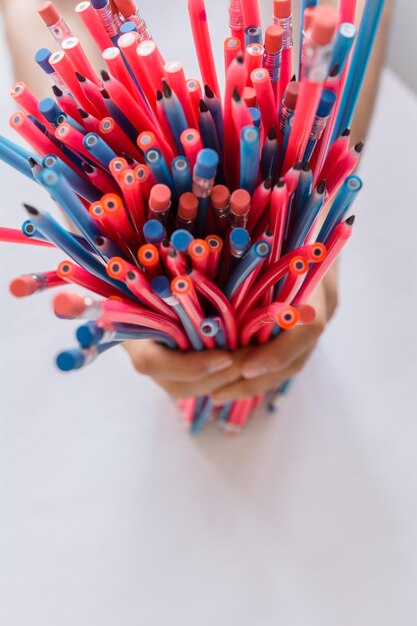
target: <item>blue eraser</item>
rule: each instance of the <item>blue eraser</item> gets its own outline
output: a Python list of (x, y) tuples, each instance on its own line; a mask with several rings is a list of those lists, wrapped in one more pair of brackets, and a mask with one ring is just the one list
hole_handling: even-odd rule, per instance
[(216, 174), (217, 168), (219, 161), (219, 157), (216, 151), (210, 148), (204, 148), (198, 153), (196, 162), (194, 170), (195, 175), (201, 178), (210, 180), (214, 178)]
[(260, 128), (261, 122), (261, 114), (258, 108), (254, 107), (249, 107), (248, 109), (250, 113), (254, 123), (257, 128)]
[(185, 229), (178, 229), (172, 233), (170, 241), (174, 248), (180, 252), (187, 253), (189, 246), (194, 239), (193, 235)]
[(54, 124), (58, 116), (62, 113), (61, 109), (53, 98), (47, 97), (40, 100), (38, 106), (39, 111), (43, 114), (46, 119), (53, 124)]
[(135, 23), (131, 21), (126, 21), (121, 25), (120, 30), (120, 35), (131, 32), (139, 32)]
[(100, 327), (94, 321), (90, 321), (77, 328), (76, 332), (76, 336), (77, 340), (83, 348), (87, 348), (94, 344), (98, 343), (102, 338), (104, 334), (104, 330)]
[(163, 225), (160, 221), (152, 219), (146, 222), (143, 227), (143, 234), (147, 243), (152, 244), (159, 244), (164, 239), (165, 235), (165, 229)]
[(330, 113), (335, 103), (336, 99), (336, 95), (333, 91), (329, 90), (323, 90), (318, 109), (317, 110), (317, 117), (327, 117)]
[(56, 358), (56, 363), (58, 367), (61, 371), (70, 371), (81, 368), (85, 361), (85, 357), (82, 351), (78, 348), (74, 348), (60, 353)]
[(35, 55), (35, 60), (44, 72), (51, 74), (55, 72), (54, 68), (53, 68), (49, 62), (49, 59), (52, 53), (49, 49), (45, 48), (40, 48)]
[(230, 236), (230, 244), (233, 249), (239, 252), (243, 252), (249, 247), (250, 243), (250, 236), (248, 231), (244, 228), (240, 227), (236, 227), (231, 231)]
[(152, 291), (157, 295), (162, 298), (167, 298), (172, 296), (172, 292), (169, 279), (165, 276), (159, 276), (152, 279), (151, 284)]
[(106, 7), (108, 3), (108, 0), (91, 0), (91, 4), (94, 8), (95, 9), (101, 9)]

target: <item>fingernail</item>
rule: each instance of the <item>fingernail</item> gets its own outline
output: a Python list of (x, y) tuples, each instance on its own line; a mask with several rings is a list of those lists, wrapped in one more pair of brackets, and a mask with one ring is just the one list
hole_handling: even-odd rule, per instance
[(217, 360), (213, 361), (210, 365), (208, 371), (208, 373), (214, 373), (222, 371), (230, 367), (233, 363), (232, 359), (228, 357), (222, 357)]
[(243, 367), (242, 374), (243, 377), (247, 379), (251, 379), (256, 378), (263, 375), (267, 373), (268, 371), (266, 367), (259, 364), (254, 364)]

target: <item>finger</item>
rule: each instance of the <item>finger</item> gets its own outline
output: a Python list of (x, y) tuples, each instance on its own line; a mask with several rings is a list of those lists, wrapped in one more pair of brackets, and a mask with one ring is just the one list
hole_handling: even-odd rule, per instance
[(143, 340), (139, 341), (125, 342), (125, 347), (129, 354), (136, 370), (140, 373), (161, 379), (183, 382), (197, 381), (211, 374), (225, 370), (233, 365), (233, 358), (229, 353), (219, 350), (213, 350), (201, 352), (190, 352), (184, 353), (177, 351), (170, 350), (151, 341)]
[(237, 356), (232, 366), (223, 371), (209, 375), (193, 382), (188, 381), (182, 382), (163, 379), (157, 376), (153, 379), (170, 395), (177, 398), (186, 398), (190, 397), (211, 395), (216, 390), (221, 387), (227, 386), (240, 379), (241, 375), (241, 361), (245, 356), (242, 350), (242, 354)]
[(291, 330), (282, 332), (278, 337), (258, 347), (252, 349), (242, 364), (242, 376), (246, 379), (251, 379), (260, 377), (269, 373), (283, 371), (287, 368), (304, 353), (313, 347), (324, 330), (326, 323), (326, 303), (324, 289), (318, 289), (311, 303), (316, 310), (316, 318), (310, 325), (301, 325)]
[(247, 380), (242, 378), (232, 384), (224, 386), (214, 392), (211, 397), (215, 404), (224, 404), (238, 399), (250, 397), (278, 388), (284, 381), (293, 376), (301, 370), (313, 350), (309, 350), (301, 356), (283, 371), (265, 374), (257, 378)]

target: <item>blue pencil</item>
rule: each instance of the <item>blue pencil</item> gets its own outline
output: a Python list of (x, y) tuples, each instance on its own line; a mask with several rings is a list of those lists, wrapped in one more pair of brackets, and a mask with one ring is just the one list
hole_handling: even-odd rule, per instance
[(258, 172), (257, 168), (253, 166), (259, 162), (260, 150), (260, 130), (253, 126), (246, 126), (241, 130), (240, 145), (240, 188), (245, 189), (252, 194), (257, 185)]
[(190, 192), (192, 187), (191, 169), (189, 162), (187, 158), (182, 156), (177, 156), (172, 160), (171, 167), (175, 193), (178, 199), (184, 192)]
[(333, 45), (330, 67), (332, 71), (337, 66), (337, 75), (341, 75), (343, 71), (353, 45), (356, 34), (356, 28), (354, 24), (348, 23), (342, 23), (338, 30)]
[(355, 200), (362, 187), (362, 181), (357, 175), (352, 175), (345, 180), (337, 195), (335, 200), (332, 205), (317, 238), (317, 241), (325, 244), (333, 231), (334, 227), (341, 222), (349, 209)]
[(144, 155), (145, 161), (157, 183), (167, 184), (172, 190), (174, 186), (173, 181), (171, 173), (165, 160), (160, 150), (155, 148), (150, 148)]
[(116, 341), (119, 342), (130, 340), (145, 339), (151, 339), (163, 344), (172, 349), (176, 349), (177, 345), (173, 339), (165, 333), (144, 327), (126, 324), (114, 324), (109, 328), (103, 328), (95, 321), (89, 321), (78, 327), (76, 331), (76, 337), (82, 348), (86, 349), (94, 345)]
[(95, 133), (87, 133), (83, 140), (83, 145), (94, 157), (100, 161), (104, 168), (109, 169), (109, 165), (112, 159), (117, 157), (117, 155), (99, 135)]
[(236, 266), (229, 278), (224, 290), (226, 297), (230, 300), (234, 295), (245, 280), (255, 269), (262, 262), (271, 254), (271, 247), (267, 241), (258, 241), (252, 246), (241, 260)]
[(364, 9), (363, 15), (352, 56), (352, 60), (349, 69), (332, 137), (332, 143), (345, 129), (350, 127), (356, 107), (360, 91), (362, 85), (380, 20), (384, 6), (384, 0), (367, 0)]

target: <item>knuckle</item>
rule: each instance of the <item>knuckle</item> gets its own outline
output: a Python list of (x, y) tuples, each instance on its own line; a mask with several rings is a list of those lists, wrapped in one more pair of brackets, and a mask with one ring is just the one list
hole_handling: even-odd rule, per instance
[(135, 370), (139, 373), (143, 375), (150, 375), (152, 371), (152, 360), (149, 354), (146, 350), (139, 350), (133, 355), (132, 359)]

